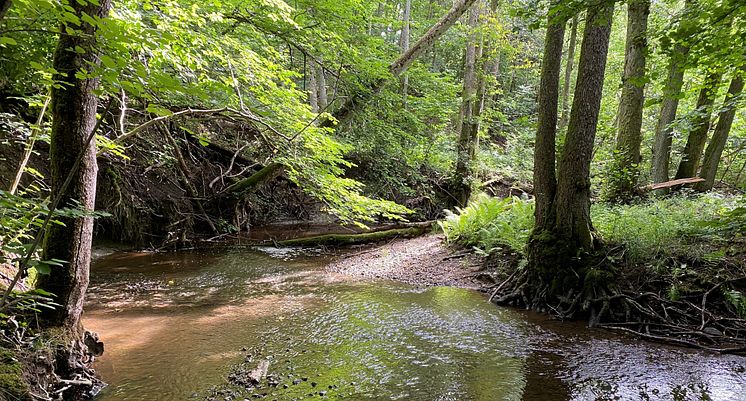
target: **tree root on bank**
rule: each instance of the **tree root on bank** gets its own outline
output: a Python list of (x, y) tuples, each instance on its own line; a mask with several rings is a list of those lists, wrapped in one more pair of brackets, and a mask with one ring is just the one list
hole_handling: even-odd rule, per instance
[(740, 318), (734, 307), (723, 296), (713, 297), (719, 289), (732, 284), (746, 282), (746, 277), (722, 281), (704, 291), (683, 295), (674, 300), (653, 291), (642, 292), (624, 291), (612, 288), (596, 289), (593, 296), (582, 291), (572, 291), (568, 294), (550, 301), (548, 297), (549, 287), (541, 283), (529, 282), (528, 268), (518, 273), (514, 272), (490, 294), (490, 301), (499, 305), (522, 306), (542, 312), (548, 312), (560, 319), (587, 318), (590, 327), (597, 327), (635, 335), (646, 340), (701, 349), (717, 353), (746, 355), (746, 319)]

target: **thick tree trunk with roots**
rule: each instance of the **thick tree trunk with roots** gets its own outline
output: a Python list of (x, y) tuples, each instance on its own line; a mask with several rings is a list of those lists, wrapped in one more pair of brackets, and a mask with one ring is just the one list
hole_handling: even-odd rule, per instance
[(715, 178), (721, 157), (729, 136), (736, 112), (738, 107), (735, 101), (741, 93), (744, 87), (744, 75), (746, 68), (742, 67), (732, 79), (724, 101), (722, 110), (719, 114), (718, 121), (711, 139), (706, 149), (699, 177), (706, 180), (695, 185), (695, 189), (699, 191), (708, 191), (712, 189), (714, 184)]
[[(80, 27), (81, 32), (77, 35), (60, 35), (58, 44), (54, 54), (53, 67), (57, 72), (55, 80), (64, 84), (52, 88), (51, 96), (53, 119), (50, 148), (51, 186), (53, 196), (61, 193), (61, 207), (74, 207), (78, 205), (93, 211), (95, 203), (97, 167), (95, 140), (88, 141), (95, 125), (98, 100), (94, 92), (99, 82), (97, 78), (80, 77), (83, 68), (87, 70), (99, 63), (99, 46), (95, 37), (97, 27), (84, 22)], [(44, 260), (59, 259), (67, 262), (62, 266), (53, 267), (50, 274), (39, 276), (39, 286), (55, 295), (55, 301), (61, 305), (53, 310), (44, 309), (41, 315), (46, 325), (61, 326), (79, 332), (84, 297), (89, 281), (90, 256), (93, 226), (93, 217), (66, 217), (60, 219), (64, 225), (53, 224), (48, 229), (44, 245)], [(71, 5), (78, 16), (87, 15), (97, 18), (105, 18), (111, 6), (111, 0), (99, 0), (98, 5), (90, 2), (83, 5), (72, 1)], [(64, 181), (72, 173), (71, 185), (62, 193)], [(73, 169), (81, 151), (84, 155), (78, 169)], [(71, 49), (83, 49), (78, 52)]]
[(647, 47), (647, 23), (650, 10), (650, 0), (629, 0), (628, 5), (628, 19), (625, 52), (625, 65), (622, 80), (622, 91), (618, 117), (619, 118), (618, 131), (613, 159), (608, 172), (608, 183), (605, 196), (607, 200), (627, 202), (634, 196), (634, 191), (639, 174), (639, 166), (641, 159), (642, 124), (645, 80), (645, 70)]
[(696, 113), (693, 119), (692, 124), (677, 172), (674, 179), (692, 178), (696, 176), (702, 154), (707, 141), (708, 134), (711, 124), (711, 119), (712, 109), (721, 79), (722, 75), (720, 72), (712, 72), (706, 76), (703, 87), (700, 91), (696, 107)]
[[(542, 221), (538, 221), (529, 243), (529, 263), (526, 280), (521, 292), (524, 302), (534, 309), (554, 308), (561, 315), (572, 314), (586, 300), (591, 292), (601, 288), (609, 277), (606, 272), (590, 269), (586, 255), (594, 249), (593, 229), (590, 217), (590, 165), (600, 107), (614, 5), (612, 1), (604, 1), (589, 8), (581, 49), (577, 80), (566, 138), (558, 169), (556, 193)], [(557, 95), (553, 96), (556, 122)], [(552, 79), (555, 86), (558, 81), (558, 70)], [(549, 173), (549, 163), (545, 163), (545, 173)], [(558, 51), (561, 51), (561, 38), (558, 42)]]

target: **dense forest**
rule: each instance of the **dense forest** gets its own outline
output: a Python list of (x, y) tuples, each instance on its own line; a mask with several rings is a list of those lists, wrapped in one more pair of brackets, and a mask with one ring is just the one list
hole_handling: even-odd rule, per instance
[[(343, 255), (403, 240), (418, 259), (415, 237), (433, 238), (445, 261), (476, 259), (479, 269), (453, 268), (474, 278), (491, 303), (526, 309), (648, 340), (728, 354), (746, 353), (746, 119), (743, 90), (746, 71), (746, 3), (738, 0), (43, 0), (0, 0), (0, 377), (0, 399), (85, 399), (100, 390), (100, 380), (91, 367), (107, 341), (107, 333), (86, 331), (83, 318), (97, 243), (156, 253), (269, 244)], [(417, 276), (427, 285), (448, 285), (422, 262)], [(250, 386), (265, 384), (268, 367), (262, 363), (248, 374)], [(399, 270), (417, 270), (402, 261)]]

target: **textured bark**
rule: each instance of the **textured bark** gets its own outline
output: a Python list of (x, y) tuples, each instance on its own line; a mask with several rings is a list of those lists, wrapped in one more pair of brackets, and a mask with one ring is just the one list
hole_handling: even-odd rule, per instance
[(475, 151), (475, 133), (470, 129), (473, 123), (476, 106), (477, 78), (476, 64), (478, 48), (476, 30), (480, 12), (478, 7), (473, 7), (468, 18), (468, 25), (472, 31), (466, 46), (465, 56), (462, 101), (459, 118), (456, 127), (459, 134), (457, 145), (457, 160), (453, 180), (453, 193), (458, 206), (463, 207), (467, 204), (471, 192), (472, 172), (472, 163)]
[(619, 120), (614, 159), (610, 165), (608, 185), (606, 193), (607, 200), (629, 201), (633, 196), (639, 173), (639, 166), (641, 158), (641, 145), (642, 137), (641, 132), (643, 112), (645, 79), (645, 70), (647, 47), (647, 23), (650, 10), (650, 0), (629, 0), (628, 5), (628, 19), (625, 52), (625, 65), (622, 80), (622, 92), (618, 116)]
[[(433, 46), (433, 45), (469, 8), (477, 0), (455, 0), (452, 8), (415, 43), (389, 66), (390, 73), (395, 77), (400, 76), (416, 59)], [(382, 79), (370, 85), (367, 91), (351, 95), (334, 114), (335, 119), (343, 123), (349, 120), (357, 109), (368, 102), (370, 98), (381, 90), (388, 80)], [(332, 127), (335, 125), (330, 119), (326, 119), (320, 123), (320, 127)]]
[(574, 65), (575, 50), (577, 38), (578, 18), (576, 15), (572, 20), (571, 27), (571, 32), (568, 46), (566, 64), (563, 87), (562, 94), (562, 99), (561, 116), (559, 124), (560, 128), (566, 127), (569, 117), (569, 107), (568, 109), (571, 82)]
[[(98, 100), (94, 92), (99, 83), (98, 78), (78, 78), (75, 74), (99, 64), (99, 48), (95, 37), (96, 27), (82, 22), (80, 35), (60, 35), (52, 65), (57, 72), (54, 79), (65, 84), (52, 88), (51, 97), (53, 121), (50, 142), (50, 169), (51, 189), (53, 194), (59, 194), (69, 173), (73, 175), (72, 183), (62, 195), (60, 204), (64, 207), (75, 207), (76, 203), (89, 210), (93, 210), (95, 205), (96, 181), (97, 169), (95, 140), (88, 143), (88, 139), (95, 125)], [(62, 305), (52, 310), (43, 309), (42, 316), (45, 323), (51, 326), (65, 326), (75, 330), (79, 329), (84, 297), (89, 281), (90, 255), (93, 225), (92, 217), (66, 217), (61, 219), (64, 225), (51, 225), (46, 233), (43, 258), (66, 260), (66, 265), (53, 267), (50, 274), (39, 276), (39, 286), (55, 295), (55, 301)], [(95, 18), (105, 18), (111, 6), (111, 0), (99, 0), (99, 5), (88, 2), (84, 6), (77, 2), (71, 2), (71, 6), (78, 17), (86, 14)], [(78, 170), (72, 169), (81, 151), (84, 155)], [(70, 49), (81, 48), (83, 52), (75, 52)]]
[(708, 74), (705, 79), (703, 88), (700, 91), (696, 107), (696, 113), (692, 122), (692, 127), (689, 133), (685, 147), (682, 153), (682, 157), (676, 174), (675, 179), (687, 178), (696, 176), (703, 150), (707, 141), (707, 136), (710, 128), (712, 109), (722, 75), (719, 71)]
[(553, 230), (561, 240), (566, 242), (570, 247), (592, 250), (592, 227), (590, 215), (590, 166), (600, 107), (614, 5), (607, 1), (588, 9), (586, 26), (582, 43), (577, 80), (569, 123), (562, 155), (558, 168), (557, 191), (553, 205), (554, 215)]
[[(689, 47), (677, 41), (670, 55), (667, 78), (663, 90), (663, 99), (656, 128), (651, 161), (651, 176), (654, 183), (668, 182), (669, 175), (670, 155), (673, 133), (670, 126), (676, 116), (679, 103), (680, 95), (684, 80), (684, 74), (689, 51)], [(686, 0), (684, 8), (684, 15), (693, 8), (692, 0)], [(680, 38), (684, 36), (683, 28), (680, 24), (676, 35)]]
[(543, 229), (547, 222), (547, 216), (556, 193), (556, 162), (555, 147), (558, 111), (558, 97), (563, 41), (564, 41), (565, 21), (557, 21), (550, 18), (546, 33), (538, 99), (538, 125), (535, 143), (533, 176), (535, 199), (535, 226), (537, 231)]
[(706, 191), (711, 190), (714, 184), (715, 178), (722, 154), (728, 139), (729, 135), (737, 109), (737, 105), (734, 101), (741, 93), (744, 87), (744, 75), (746, 72), (742, 66), (742, 70), (737, 72), (737, 76), (732, 79), (727, 93), (724, 102), (722, 110), (719, 114), (718, 119), (713, 135), (706, 149), (699, 176), (706, 181), (694, 185), (697, 191)]

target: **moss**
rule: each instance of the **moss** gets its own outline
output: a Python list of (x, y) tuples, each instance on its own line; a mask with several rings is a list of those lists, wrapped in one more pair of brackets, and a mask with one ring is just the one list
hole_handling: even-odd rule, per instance
[(31, 400), (28, 387), (26, 383), (23, 379), (23, 369), (13, 353), (9, 350), (0, 348), (0, 400), (6, 399), (15, 400)]
[(312, 246), (325, 245), (329, 246), (340, 245), (349, 245), (372, 242), (395, 237), (413, 237), (421, 235), (429, 231), (430, 227), (412, 227), (408, 228), (397, 229), (355, 234), (328, 234), (310, 237), (292, 239), (279, 242), (278, 244), (284, 246)]

